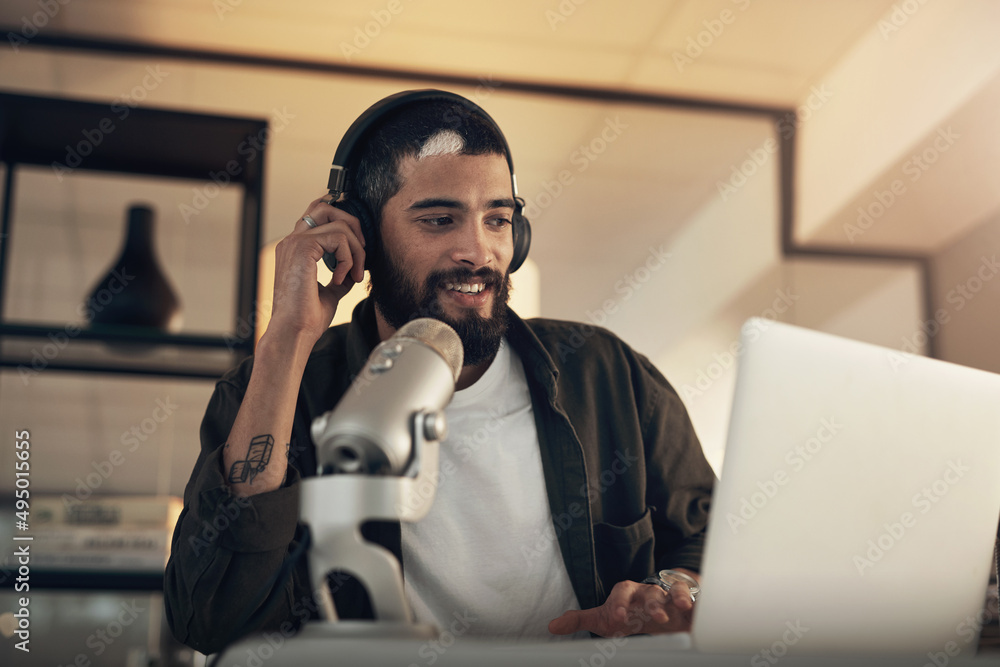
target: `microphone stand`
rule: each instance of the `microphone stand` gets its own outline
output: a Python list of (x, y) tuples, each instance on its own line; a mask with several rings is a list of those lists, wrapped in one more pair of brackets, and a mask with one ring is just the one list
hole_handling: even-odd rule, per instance
[[(362, 474), (333, 474), (304, 479), (301, 483), (300, 520), (310, 526), (313, 541), (309, 553), (309, 565), (312, 587), (318, 599), (323, 620), (308, 622), (299, 634), (308, 638), (341, 637), (370, 638), (398, 637), (427, 639), (436, 638), (440, 632), (434, 625), (415, 623), (404, 593), (401, 565), (389, 550), (365, 540), (361, 535), (360, 526), (370, 520), (418, 521), (427, 514), (436, 494), (440, 440), (445, 437), (446, 425), (443, 411), (432, 412), (422, 411), (415, 414), (412, 423), (413, 458), (403, 476), (374, 476)], [(348, 572), (362, 583), (368, 592), (376, 617), (375, 621), (343, 621), (339, 619), (327, 582), (327, 575), (334, 569)]]

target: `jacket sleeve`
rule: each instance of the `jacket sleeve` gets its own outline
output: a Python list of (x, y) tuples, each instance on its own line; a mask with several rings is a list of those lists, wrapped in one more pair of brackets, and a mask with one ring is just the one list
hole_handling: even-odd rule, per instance
[[(204, 653), (217, 652), (243, 634), (237, 625), (249, 614), (250, 609), (292, 548), (298, 516), (299, 472), (290, 464), (285, 485), (273, 491), (246, 498), (231, 495), (223, 475), (222, 450), (243, 399), (244, 389), (232, 380), (223, 379), (216, 387), (201, 425), (201, 452), (184, 493), (184, 507), (175, 528), (164, 580), (164, 598), (168, 622), (176, 638), (183, 643)], [(287, 637), (316, 610), (309, 590), (307, 569), (304, 557), (294, 570), (270, 616), (255, 628), (246, 628), (247, 632), (260, 630), (279, 631)]]
[(700, 572), (711, 497), (716, 477), (705, 456), (686, 409), (673, 387), (648, 360), (640, 355), (640, 398), (643, 437), (646, 457), (646, 484), (648, 504), (653, 508), (653, 524), (655, 535), (654, 557), (657, 570), (681, 567)]

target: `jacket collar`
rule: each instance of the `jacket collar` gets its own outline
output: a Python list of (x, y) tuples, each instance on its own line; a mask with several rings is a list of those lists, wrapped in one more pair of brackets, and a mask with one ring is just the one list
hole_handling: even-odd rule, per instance
[(545, 389), (546, 394), (550, 403), (555, 404), (557, 399), (557, 383), (559, 371), (552, 357), (526, 322), (508, 307), (508, 326), (507, 337), (512, 347), (520, 356), (527, 375)]
[(380, 342), (375, 315), (374, 302), (369, 298), (364, 298), (355, 308), (352, 314), (352, 319), (347, 331), (346, 346), (346, 357), (350, 377), (358, 377), (372, 351)]

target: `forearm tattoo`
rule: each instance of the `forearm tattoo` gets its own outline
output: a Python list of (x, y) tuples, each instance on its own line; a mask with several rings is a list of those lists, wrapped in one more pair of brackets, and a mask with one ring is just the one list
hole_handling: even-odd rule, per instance
[(255, 477), (265, 470), (270, 460), (274, 441), (270, 434), (257, 435), (252, 439), (245, 459), (235, 462), (231, 467), (228, 478), (228, 483), (245, 483), (252, 484)]

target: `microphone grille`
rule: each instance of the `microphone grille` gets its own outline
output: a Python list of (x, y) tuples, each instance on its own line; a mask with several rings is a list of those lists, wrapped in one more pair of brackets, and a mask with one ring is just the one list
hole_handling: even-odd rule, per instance
[(399, 329), (396, 335), (400, 337), (409, 338), (419, 341), (435, 350), (448, 363), (456, 382), (463, 366), (464, 352), (462, 341), (452, 327), (442, 321), (430, 318), (418, 318), (409, 322)]

